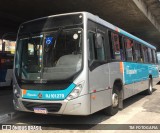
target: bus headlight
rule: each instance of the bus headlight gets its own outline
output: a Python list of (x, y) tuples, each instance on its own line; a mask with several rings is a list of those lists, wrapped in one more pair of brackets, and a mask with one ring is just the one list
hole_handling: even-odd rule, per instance
[(69, 100), (71, 100), (77, 98), (80, 94), (82, 90), (84, 83), (84, 81), (83, 81), (78, 84), (76, 86), (73, 91), (72, 91), (66, 99)]
[(14, 94), (17, 94), (18, 93), (17, 89), (14, 89)]
[(15, 84), (14, 86), (13, 84), (13, 91), (14, 95), (18, 98), (20, 97), (20, 94), (19, 94), (17, 89)]

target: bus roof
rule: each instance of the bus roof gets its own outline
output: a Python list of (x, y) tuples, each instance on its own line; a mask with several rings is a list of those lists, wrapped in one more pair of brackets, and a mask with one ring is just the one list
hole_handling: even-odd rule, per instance
[(141, 39), (131, 34), (116, 26), (115, 26), (112, 24), (104, 20), (99, 17), (88, 12), (71, 12), (73, 13), (69, 13), (61, 14), (53, 15), (49, 16), (36, 19), (32, 20), (22, 23), (23, 24), (31, 22), (38, 20), (44, 19), (47, 18), (55, 17), (60, 16), (69, 15), (82, 13), (83, 14), (89, 19), (95, 22), (105, 26), (117, 32), (130, 38), (149, 47), (153, 49), (156, 49), (156, 47)]

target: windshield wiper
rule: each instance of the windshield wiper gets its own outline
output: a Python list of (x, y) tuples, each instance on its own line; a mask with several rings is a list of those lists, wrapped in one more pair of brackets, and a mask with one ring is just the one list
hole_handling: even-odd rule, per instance
[(58, 31), (57, 30), (57, 34), (54, 45), (54, 49), (55, 49), (57, 42), (58, 39), (60, 35), (63, 30), (63, 27), (60, 27)]

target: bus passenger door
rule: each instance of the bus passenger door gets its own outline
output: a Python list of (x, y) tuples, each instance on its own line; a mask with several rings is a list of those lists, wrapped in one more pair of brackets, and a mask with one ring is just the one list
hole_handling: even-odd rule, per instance
[(106, 62), (106, 54), (105, 43), (106, 41), (104, 37), (105, 35), (105, 33), (97, 32), (97, 33), (90, 31), (88, 33), (88, 44), (89, 48), (88, 53), (89, 51), (88, 57), (89, 55), (89, 91), (91, 95), (91, 113), (93, 113), (97, 111), (102, 109), (110, 104), (110, 101), (107, 99), (110, 99), (110, 94), (106, 88), (109, 83), (109, 67), (107, 63)]

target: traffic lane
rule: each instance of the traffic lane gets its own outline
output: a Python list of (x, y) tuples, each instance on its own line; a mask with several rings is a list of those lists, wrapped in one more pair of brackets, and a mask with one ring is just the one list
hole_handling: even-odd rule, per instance
[[(103, 115), (101, 111), (89, 116), (58, 116), (44, 115), (40, 115), (32, 113), (23, 113), (24, 115), (16, 119), (6, 122), (9, 124), (18, 124), (22, 123), (27, 124), (42, 124), (43, 129), (83, 129), (83, 125), (78, 125), (78, 127), (75, 126), (69, 127), (63, 124), (94, 124), (88, 126), (88, 130), (93, 128), (98, 124), (155, 124), (160, 123), (160, 102), (159, 104), (160, 99), (159, 94), (160, 96), (160, 86), (158, 85), (154, 87), (154, 91), (152, 95), (147, 96), (138, 94), (124, 101), (124, 109), (120, 111), (114, 116), (110, 117), (105, 115)], [(49, 126), (45, 126), (45, 124), (54, 124)], [(56, 125), (56, 124), (60, 124), (61, 125)]]

